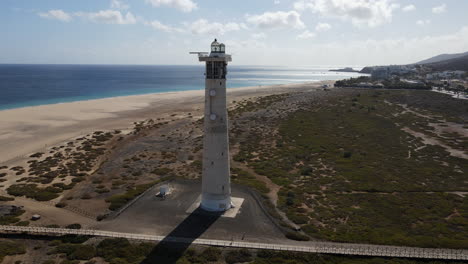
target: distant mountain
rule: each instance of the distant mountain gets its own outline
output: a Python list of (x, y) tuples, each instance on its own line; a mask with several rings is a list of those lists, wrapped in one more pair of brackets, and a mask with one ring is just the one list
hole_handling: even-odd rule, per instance
[(444, 54), (438, 55), (422, 61), (415, 63), (418, 64), (424, 64), (435, 63), (448, 60), (454, 59), (466, 56), (468, 55), (468, 52), (464, 52), (466, 53), (450, 54)]
[(426, 64), (424, 65), (431, 68), (435, 71), (444, 71), (451, 70), (449, 71), (458, 70), (467, 71), (468, 73), (468, 53), (465, 53), (467, 54), (463, 56), (437, 62)]
[(354, 69), (350, 67), (345, 67), (347, 68), (337, 69), (332, 69), (328, 71), (339, 72), (359, 72), (359, 70), (354, 70)]
[[(453, 54), (442, 54), (419, 62), (414, 64), (410, 64), (407, 66), (413, 66), (419, 64), (424, 64), (424, 66), (430, 67), (434, 71), (445, 71), (449, 70), (452, 71), (457, 70), (468, 71), (468, 52), (463, 53)], [(374, 69), (379, 66), (367, 66), (362, 69), (359, 73), (371, 74)]]
[(371, 74), (372, 71), (374, 67), (372, 66), (367, 66), (360, 70), (359, 73), (370, 74)]

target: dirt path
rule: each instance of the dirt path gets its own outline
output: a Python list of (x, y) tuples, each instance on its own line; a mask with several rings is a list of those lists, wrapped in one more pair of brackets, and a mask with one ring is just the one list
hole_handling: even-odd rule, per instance
[(468, 156), (464, 151), (455, 149), (443, 143), (437, 139), (422, 133), (414, 131), (407, 127), (403, 127), (402, 130), (414, 136), (422, 139), (424, 144), (429, 145), (433, 145), (440, 146), (446, 149), (452, 156), (465, 159), (468, 159)]

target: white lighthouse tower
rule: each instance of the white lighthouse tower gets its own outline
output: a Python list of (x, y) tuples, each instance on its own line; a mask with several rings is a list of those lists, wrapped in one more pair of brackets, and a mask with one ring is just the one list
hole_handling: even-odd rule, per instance
[(202, 188), (202, 193), (200, 205), (202, 209), (210, 211), (226, 211), (232, 207), (231, 196), (229, 154), (228, 121), (226, 102), (226, 85), (227, 63), (231, 61), (231, 56), (225, 53), (225, 44), (219, 43), (215, 39), (211, 44), (211, 51), (209, 54), (205, 52), (194, 52), (198, 55), (199, 61), (206, 62), (204, 126), (203, 157)]

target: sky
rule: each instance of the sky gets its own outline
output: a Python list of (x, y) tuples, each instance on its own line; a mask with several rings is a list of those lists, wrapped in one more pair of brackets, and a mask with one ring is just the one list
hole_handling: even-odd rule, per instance
[(226, 44), (226, 51), (234, 56), (232, 64), (242, 65), (303, 66), (328, 65), (359, 66), (413, 63), (443, 53), (456, 53), (468, 51), (468, 1), (464, 0), (216, 0), (25, 0), (0, 0), (0, 63), (79, 64), (124, 64), (193, 65), (199, 63), (194, 55), (189, 55), (189, 51), (208, 51), (210, 43), (215, 38)]

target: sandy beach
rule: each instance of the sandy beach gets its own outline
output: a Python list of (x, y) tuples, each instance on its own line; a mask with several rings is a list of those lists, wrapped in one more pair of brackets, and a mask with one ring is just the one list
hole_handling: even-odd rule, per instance
[[(150, 94), (120, 97), (46, 105), (27, 107), (0, 111), (0, 163), (7, 165), (30, 154), (58, 144), (69, 139), (99, 130), (111, 130), (116, 129), (125, 130), (133, 127), (133, 123), (151, 118), (177, 119), (177, 115), (191, 113), (196, 117), (202, 115), (204, 90), (188, 91)], [(228, 89), (228, 104), (241, 99), (272, 94), (321, 88), (323, 84), (330, 84), (334, 81), (267, 86), (260, 86)]]

